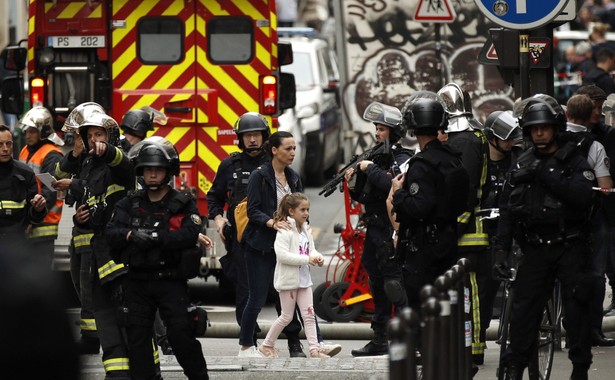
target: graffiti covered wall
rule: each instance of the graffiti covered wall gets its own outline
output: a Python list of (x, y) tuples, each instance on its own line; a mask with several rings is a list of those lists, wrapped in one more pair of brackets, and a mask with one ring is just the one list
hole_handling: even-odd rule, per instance
[[(346, 56), (345, 69), (347, 81), (344, 85), (343, 93), (345, 116), (358, 136), (373, 132), (373, 127), (362, 119), (363, 111), (369, 103), (376, 101), (402, 108), (407, 96), (418, 90), (438, 91), (441, 86), (449, 82), (459, 83), (471, 96), (476, 117), (481, 121), (492, 111), (512, 108), (512, 89), (503, 82), (495, 66), (485, 66), (478, 63), (477, 58), (486, 39), (489, 27), (472, 0), (449, 0), (457, 13), (454, 23), (441, 24), (441, 38), (439, 42), (435, 40), (435, 24), (422, 24), (412, 20), (420, 0), (342, 0), (344, 47)], [(436, 6), (443, 0), (422, 0)]]

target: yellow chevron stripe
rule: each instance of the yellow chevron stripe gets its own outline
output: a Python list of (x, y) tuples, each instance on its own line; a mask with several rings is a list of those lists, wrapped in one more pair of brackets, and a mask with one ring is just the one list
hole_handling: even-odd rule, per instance
[(255, 54), (257, 59), (263, 64), (267, 67), (271, 67), (271, 55), (268, 51), (262, 44), (258, 43), (256, 45), (256, 49)]
[(210, 13), (215, 16), (222, 16), (229, 15), (228, 11), (223, 10), (221, 4), (217, 1), (207, 1), (203, 0), (201, 1), (203, 5), (209, 12)]
[[(202, 141), (198, 141), (198, 146), (199, 156), (204, 163), (208, 166), (215, 172), (219, 165), (221, 161), (216, 155), (212, 153), (212, 152)], [(208, 133), (212, 132), (216, 134), (216, 127), (206, 127), (201, 129)], [(211, 129), (213, 131), (207, 131)]]
[[(249, 94), (245, 92), (243, 88), (236, 83), (232, 77), (219, 66), (206, 65), (205, 68), (216, 80), (216, 81), (224, 86), (227, 90), (229, 92), (234, 95), (238, 102), (244, 105), (246, 108), (251, 109), (256, 102)], [(249, 82), (254, 83), (254, 79)]]
[(183, 0), (176, 0), (161, 14), (164, 16), (175, 16), (177, 15), (183, 10), (185, 1)]

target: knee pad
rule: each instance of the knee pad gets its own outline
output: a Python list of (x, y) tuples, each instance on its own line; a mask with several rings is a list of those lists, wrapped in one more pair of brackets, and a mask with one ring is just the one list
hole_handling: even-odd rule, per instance
[(386, 280), (384, 284), (384, 290), (387, 297), (391, 302), (391, 303), (396, 304), (405, 303), (406, 295), (405, 290), (403, 286), (399, 280)]

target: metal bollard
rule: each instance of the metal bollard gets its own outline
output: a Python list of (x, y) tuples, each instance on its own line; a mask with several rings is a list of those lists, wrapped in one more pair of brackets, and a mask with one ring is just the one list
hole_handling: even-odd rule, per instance
[(464, 372), (461, 380), (469, 380), (473, 378), (472, 370), (473, 372), (472, 359), (472, 349), (471, 345), (472, 341), (471, 308), (470, 291), (468, 283), (468, 278), (467, 274), (471, 271), (471, 264), (470, 260), (466, 258), (462, 258), (456, 263), (463, 268), (464, 274), (461, 280), (463, 284), (464, 310), (464, 329), (465, 333), (464, 336), (465, 340), (463, 361), (464, 365)]
[[(451, 286), (451, 279), (442, 275), (437, 277), (434, 284), (439, 293), (438, 297), (441, 305), (441, 311), (439, 319), (439, 351), (442, 355), (449, 350), (451, 345), (450, 328), (451, 322), (451, 307), (449, 293), (448, 293)], [(455, 373), (455, 358), (447, 354), (442, 362), (443, 365), (439, 366), (441, 378), (446, 379), (452, 379)]]
[(449, 332), (450, 342), (448, 354), (449, 354), (449, 359), (453, 365), (453, 372), (449, 372), (449, 380), (459, 380), (459, 367), (461, 364), (458, 358), (458, 353), (461, 349), (460, 344), (461, 337), (460, 332), (459, 313), (458, 306), (459, 300), (457, 287), (459, 278), (458, 273), (451, 268), (445, 272), (444, 276), (449, 279), (451, 285), (450, 286), (448, 291), (451, 307), (451, 313), (449, 327)]
[(391, 340), (389, 347), (389, 380), (402, 380), (405, 378), (408, 353), (408, 349), (406, 346), (404, 336), (405, 332), (400, 318), (396, 317), (389, 321), (387, 328), (388, 335)]
[(440, 302), (434, 297), (428, 297), (422, 304), (421, 309), (423, 316), (424, 328), (422, 338), (423, 345), (422, 360), (422, 366), (423, 380), (440, 380), (445, 378), (443, 377), (438, 377), (437, 352), (436, 338), (437, 334), (437, 320), (441, 310)]
[(404, 379), (413, 380), (417, 380), (417, 359), (416, 355), (417, 349), (417, 339), (420, 327), (420, 316), (418, 312), (407, 307), (400, 311), (399, 316), (400, 319), (405, 332), (404, 334), (405, 338), (405, 344), (407, 352), (406, 361), (406, 373)]
[(457, 279), (456, 283), (458, 298), (456, 318), (456, 338), (457, 342), (456, 351), (456, 355), (458, 364), (457, 379), (461, 380), (465, 379), (466, 368), (467, 364), (465, 358), (465, 346), (466, 342), (465, 329), (465, 317), (464, 286), (465, 271), (463, 267), (457, 264), (451, 268), (452, 272), (456, 275)]

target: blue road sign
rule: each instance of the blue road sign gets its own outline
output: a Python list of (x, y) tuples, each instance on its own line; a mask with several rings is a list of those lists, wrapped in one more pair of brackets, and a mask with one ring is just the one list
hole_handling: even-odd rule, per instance
[(537, 28), (547, 24), (557, 17), (566, 5), (569, 0), (474, 0), (478, 8), (487, 18), (496, 24), (505, 28), (520, 30), (528, 30)]

